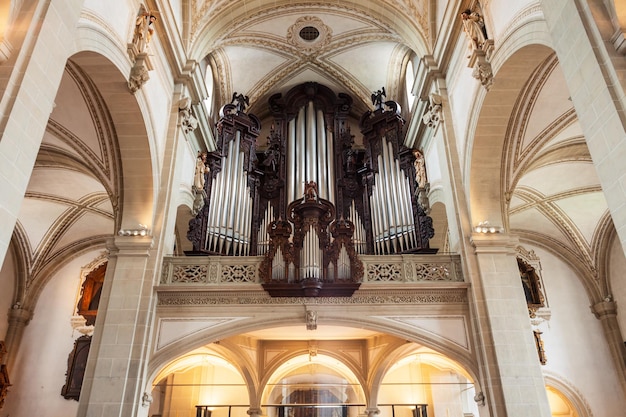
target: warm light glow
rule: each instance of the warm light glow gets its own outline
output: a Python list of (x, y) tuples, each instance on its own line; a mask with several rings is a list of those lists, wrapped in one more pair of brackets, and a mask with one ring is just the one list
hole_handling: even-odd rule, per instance
[(564, 394), (557, 389), (550, 386), (546, 386), (546, 390), (551, 411), (551, 416), (559, 416), (578, 417), (578, 414), (573, 406)]
[(7, 28), (9, 20), (10, 12), (10, 1), (0, 2), (0, 41), (4, 40), (4, 34)]
[(139, 224), (137, 229), (120, 229), (118, 233), (119, 236), (148, 236), (150, 235), (150, 231), (147, 227), (147, 226), (143, 224)]
[(492, 234), (497, 233), (504, 233), (504, 229), (503, 227), (499, 227), (493, 226), (488, 222), (490, 221), (483, 221), (478, 223), (478, 225), (474, 228), (474, 232), (479, 233), (483, 233), (487, 234), (488, 233)]
[(320, 383), (329, 384), (335, 384), (347, 387), (349, 386), (356, 396), (361, 399), (360, 402), (365, 398), (364, 393), (358, 380), (352, 371), (344, 364), (340, 361), (336, 359), (318, 352), (310, 362), (308, 353), (297, 356), (290, 359), (279, 367), (272, 375), (268, 383), (262, 396), (264, 402), (272, 402), (277, 390), (282, 390), (282, 384), (296, 384), (313, 386)]

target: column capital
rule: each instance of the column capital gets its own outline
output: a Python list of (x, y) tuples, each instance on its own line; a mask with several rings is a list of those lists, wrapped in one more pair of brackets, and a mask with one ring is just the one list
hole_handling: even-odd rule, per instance
[(10, 323), (12, 321), (18, 323), (23, 323), (24, 325), (28, 324), (32, 317), (31, 311), (16, 304), (10, 309), (8, 314)]
[(111, 256), (117, 256), (121, 255), (126, 256), (148, 256), (153, 246), (153, 240), (152, 236), (117, 236), (107, 240), (107, 248), (110, 252)]
[(604, 300), (591, 306), (590, 305), (591, 310), (597, 319), (602, 320), (613, 317), (617, 317), (617, 304), (613, 301)]
[(473, 233), (470, 237), (470, 242), (475, 249), (475, 254), (482, 254), (486, 253), (497, 254), (515, 254), (517, 246), (519, 246), (519, 239), (517, 236), (504, 233), (493, 233), (489, 234), (481, 233)]

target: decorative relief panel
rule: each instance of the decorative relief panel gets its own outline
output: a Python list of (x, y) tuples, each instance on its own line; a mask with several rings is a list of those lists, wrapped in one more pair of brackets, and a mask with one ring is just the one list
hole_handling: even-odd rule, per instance
[(160, 290), (158, 305), (163, 307), (170, 306), (246, 305), (332, 305), (375, 304), (426, 304), (467, 303), (467, 288), (452, 288), (450, 289), (428, 289), (393, 291), (360, 291), (352, 297), (286, 297), (272, 298), (262, 291), (252, 292), (221, 292), (195, 291), (177, 292)]
[[(165, 258), (161, 280), (161, 285), (215, 284), (261, 284), (258, 272), (263, 257), (217, 257), (179, 257)], [(376, 283), (387, 283), (391, 282), (408, 283), (437, 282), (464, 282), (459, 256), (423, 255), (373, 256), (363, 255), (359, 257), (363, 262), (365, 272), (363, 282)]]

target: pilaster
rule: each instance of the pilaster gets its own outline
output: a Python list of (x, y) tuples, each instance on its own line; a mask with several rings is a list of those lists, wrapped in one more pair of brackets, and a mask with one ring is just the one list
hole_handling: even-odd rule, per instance
[(613, 301), (609, 300), (605, 300), (590, 306), (591, 309), (596, 318), (600, 320), (607, 342), (609, 348), (614, 361), (618, 369), (617, 373), (621, 383), (623, 391), (626, 393), (626, 382), (625, 378), (626, 372), (626, 347), (622, 337), (617, 318), (617, 304)]
[(141, 404), (141, 395), (144, 390), (141, 369), (147, 336), (147, 321), (150, 316), (149, 300), (152, 294), (153, 272), (148, 264), (152, 240), (151, 236), (118, 236), (110, 244), (110, 258), (100, 302), (100, 306), (96, 324), (79, 404), (78, 416), (101, 417), (123, 416), (128, 417), (138, 415), (137, 404)]
[(16, 355), (26, 326), (32, 317), (32, 313), (28, 309), (24, 308), (18, 304), (16, 304), (10, 309), (8, 317), (8, 326), (5, 341), (5, 345), (7, 352), (6, 364), (9, 369), (11, 369), (11, 365)]
[(551, 413), (545, 389), (545, 385), (538, 358), (515, 255), (515, 249), (518, 244), (517, 238), (504, 234), (484, 234), (476, 233), (471, 236), (471, 242), (474, 247), (479, 274), (472, 278), (474, 301), (477, 305), (477, 320), (483, 323), (482, 332), (477, 335), (485, 346), (487, 353), (487, 363), (483, 365), (491, 369), (488, 373), (492, 377), (484, 382), (483, 390), (486, 402), (492, 405), (495, 415), (505, 415), (509, 417), (524, 417), (528, 416), (549, 417)]

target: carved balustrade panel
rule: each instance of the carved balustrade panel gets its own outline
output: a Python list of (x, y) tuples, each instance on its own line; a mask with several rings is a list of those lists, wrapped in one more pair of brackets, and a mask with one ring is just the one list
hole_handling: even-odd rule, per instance
[[(444, 282), (457, 283), (465, 281), (463, 275), (459, 256), (451, 255), (401, 255), (383, 256), (363, 255), (358, 258), (363, 262), (364, 274), (362, 282), (370, 284), (401, 283), (409, 284), (413, 283)], [(163, 270), (160, 285), (213, 285), (236, 284), (262, 284), (258, 269), (263, 260), (263, 256), (234, 257), (208, 256), (206, 257), (169, 257), (164, 259)]]

